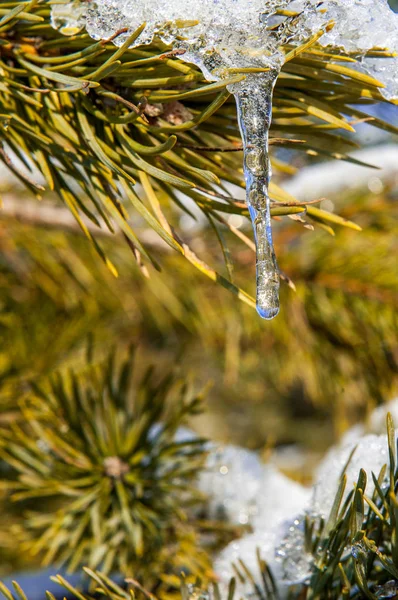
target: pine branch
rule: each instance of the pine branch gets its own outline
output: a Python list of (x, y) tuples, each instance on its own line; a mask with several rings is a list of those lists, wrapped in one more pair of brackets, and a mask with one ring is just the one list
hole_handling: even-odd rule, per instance
[[(194, 487), (194, 480), (205, 459), (203, 441), (175, 442), (176, 431), (186, 418), (200, 411), (201, 397), (191, 395), (186, 384), (175, 381), (170, 377), (157, 381), (151, 369), (144, 375), (139, 385), (132, 383), (132, 356), (117, 366), (113, 353), (107, 362), (88, 369), (88, 373), (79, 376), (72, 372), (66, 378), (55, 374), (44, 388), (33, 383), (33, 391), (26, 394), (21, 406), (21, 419), (12, 421), (11, 428), (0, 428), (0, 456), (11, 468), (3, 472), (1, 488), (13, 502), (22, 503), (25, 516), (19, 527), (15, 526), (13, 536), (19, 540), (20, 549), (40, 556), (46, 565), (56, 562), (67, 563), (72, 570), (85, 563), (94, 569), (101, 565), (105, 573), (116, 570), (121, 573), (131, 572), (134, 565), (153, 579), (161, 568), (165, 573), (181, 563), (195, 571), (195, 563), (202, 564), (207, 558), (203, 551), (195, 552), (195, 524), (191, 507), (204, 500)], [(190, 548), (191, 555), (186, 556), (181, 547)]]
[[(152, 263), (157, 262), (137, 236), (130, 217), (139, 215), (170, 246), (211, 279), (216, 280), (251, 306), (254, 300), (195, 256), (175, 228), (176, 214), (185, 209), (174, 192), (182, 191), (206, 214), (216, 220), (221, 213), (246, 214), (246, 208), (221, 191), (220, 181), (243, 186), (240, 155), (223, 151), (240, 142), (234, 106), (225, 87), (230, 81), (208, 84), (195, 66), (183, 63), (168, 47), (152, 45), (141, 49), (124, 47), (116, 50), (110, 40), (93, 43), (83, 31), (67, 38), (50, 26), (50, 4), (44, 1), (30, 4), (6, 4), (0, 36), (2, 56), (3, 88), (0, 92), (1, 158), (34, 194), (40, 193), (40, 187), (9, 160), (8, 147), (23, 160), (28, 155), (48, 185), (68, 208), (109, 268), (117, 273), (96, 239), (93, 227), (113, 232), (116, 227), (121, 229), (137, 255)], [(272, 141), (319, 158), (327, 156), (357, 162), (347, 154), (354, 146), (350, 140), (333, 132), (340, 128), (352, 130), (349, 120), (368, 119), (368, 115), (360, 113), (355, 107), (366, 102), (371, 104), (385, 101), (373, 79), (345, 66), (341, 52), (306, 43), (299, 49), (285, 48), (286, 62), (275, 88)], [(291, 206), (291, 197), (271, 185), (271, 199), (285, 204), (274, 211), (275, 215), (293, 215), (305, 212), (310, 221), (329, 227), (334, 224), (351, 225), (325, 211), (321, 213), (310, 207)], [(393, 126), (374, 118), (372, 125), (396, 132)], [(194, 147), (209, 148), (208, 152), (196, 152)], [(143, 190), (135, 184), (144, 178)], [(245, 74), (231, 75), (234, 80)], [(92, 222), (92, 227), (86, 225), (86, 218)]]
[[(397, 503), (396, 492), (398, 473), (396, 462), (397, 440), (392, 417), (387, 415), (387, 429), (390, 458), (388, 468), (383, 468), (380, 473), (368, 474), (364, 471), (360, 471), (355, 489), (349, 493), (347, 500), (342, 505), (342, 496), (345, 486), (344, 474), (328, 523), (315, 523), (310, 517), (307, 522), (307, 535), (314, 559), (311, 581), (306, 592), (306, 597), (316, 600), (320, 600), (326, 596), (334, 600), (349, 598), (359, 600), (364, 597), (372, 599), (394, 597), (397, 592), (398, 578), (396, 547), (397, 530), (396, 513)], [(366, 494), (367, 477), (373, 477), (376, 488), (372, 498)]]
[[(372, 474), (375, 489), (372, 498), (366, 493), (368, 475), (361, 468), (356, 486), (343, 500), (347, 480), (344, 472), (328, 520), (308, 515), (305, 521), (302, 551), (291, 544), (287, 546), (288, 561), (299, 560), (312, 555), (312, 560), (308, 562), (310, 577), (303, 577), (302, 583), (290, 584), (283, 580), (277, 581), (257, 549), (258, 573), (252, 573), (243, 560), (238, 560), (234, 567), (237, 578), (231, 580), (225, 597), (232, 600), (244, 589), (247, 595), (258, 600), (279, 600), (278, 586), (289, 587), (284, 596), (294, 600), (305, 598), (309, 600), (343, 600), (347, 599), (360, 600), (365, 597), (372, 599), (394, 597), (398, 589), (397, 544), (397, 505), (396, 490), (398, 482), (397, 449), (396, 432), (392, 418), (387, 415), (387, 432), (389, 452), (389, 466), (385, 465), (379, 473)], [(156, 600), (155, 596), (130, 575), (125, 580), (124, 584), (119, 585), (113, 582), (104, 574), (85, 568), (85, 572), (95, 584), (96, 592), (117, 600), (134, 598), (137, 594), (148, 600)], [(216, 583), (207, 590), (198, 578), (194, 584), (181, 581), (181, 600), (191, 600), (208, 599), (221, 600), (222, 596)], [(95, 596), (82, 594), (59, 575), (52, 579), (81, 600), (92, 600)], [(0, 591), (7, 600), (15, 600), (11, 592), (0, 583)], [(18, 584), (13, 584), (18, 595), (19, 589)], [(237, 590), (236, 583), (241, 587)]]

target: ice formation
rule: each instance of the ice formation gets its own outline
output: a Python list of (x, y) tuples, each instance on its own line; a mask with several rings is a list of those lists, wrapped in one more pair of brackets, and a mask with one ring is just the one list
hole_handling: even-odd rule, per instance
[(248, 450), (231, 445), (221, 447), (214, 447), (209, 454), (205, 470), (200, 476), (198, 484), (199, 489), (209, 497), (209, 517), (214, 518), (224, 518), (232, 523), (245, 525), (251, 523), (258, 510), (258, 502), (263, 472), (263, 466), (257, 454)]
[[(145, 23), (145, 27), (133, 44), (147, 44), (156, 38), (186, 52), (180, 56), (183, 60), (197, 64), (208, 80), (215, 80), (231, 77), (232, 73), (246, 73), (245, 79), (228, 87), (235, 97), (244, 151), (244, 169), (246, 184), (246, 198), (253, 226), (257, 251), (256, 256), (257, 310), (262, 318), (271, 319), (279, 313), (279, 273), (273, 246), (268, 188), (271, 174), (268, 152), (268, 133), (271, 121), (273, 88), (283, 61), (282, 46), (287, 43), (298, 44), (313, 34), (324, 31), (321, 43), (330, 44), (363, 54), (375, 45), (398, 49), (398, 16), (392, 12), (386, 0), (323, 0), (183, 0), (95, 0), (86, 5), (76, 0), (61, 7), (53, 6), (53, 25), (68, 31), (75, 29), (81, 18), (80, 12), (76, 21), (76, 10), (85, 5), (86, 30), (95, 39), (107, 39), (126, 27), (128, 31), (116, 36), (115, 43), (121, 45), (129, 34)], [(387, 97), (398, 96), (398, 85), (396, 75), (396, 58), (383, 63), (378, 59), (365, 59), (357, 65), (370, 72), (375, 72), (386, 85)], [(331, 29), (328, 25), (333, 21), (335, 26)]]
[(390, 580), (385, 584), (380, 586), (376, 586), (375, 593), (376, 591), (376, 597), (381, 599), (396, 598), (398, 591), (398, 583), (394, 580)]
[[(234, 456), (238, 458), (239, 468), (230, 472), (231, 478), (228, 485), (229, 490), (244, 488), (246, 481), (250, 481), (251, 489), (255, 490), (256, 508), (250, 521), (253, 533), (233, 542), (222, 551), (215, 562), (215, 570), (223, 586), (226, 590), (229, 579), (234, 575), (233, 563), (241, 559), (253, 574), (256, 582), (261, 582), (256, 553), (257, 548), (270, 567), (277, 582), (281, 600), (288, 597), (292, 585), (305, 583), (311, 575), (313, 556), (305, 549), (304, 519), (307, 514), (313, 518), (328, 517), (338, 488), (342, 473), (346, 466), (347, 483), (343, 501), (354, 488), (361, 468), (367, 472), (366, 494), (371, 497), (374, 490), (372, 471), (377, 477), (382, 467), (389, 464), (387, 436), (384, 432), (387, 411), (398, 415), (398, 399), (376, 409), (370, 416), (368, 428), (376, 433), (366, 434), (362, 425), (357, 425), (350, 438), (330, 449), (319, 465), (312, 490), (305, 488), (281, 474), (275, 467), (268, 465), (261, 466), (257, 461), (253, 462), (254, 454), (234, 447)], [(213, 503), (228, 498), (227, 488), (214, 487)], [(240, 595), (245, 598), (251, 593), (251, 584), (238, 583)], [(378, 597), (387, 597), (391, 590), (395, 589), (393, 585), (385, 585)], [(234, 522), (239, 522), (236, 504), (228, 516)], [(361, 547), (353, 546), (352, 553), (361, 552)], [(252, 477), (259, 477), (260, 481), (256, 484)], [(246, 479), (248, 470), (251, 476)], [(250, 457), (248, 464), (246, 453)]]
[[(253, 225), (257, 251), (256, 261), (257, 309), (262, 318), (271, 319), (279, 313), (279, 274), (273, 247), (269, 197), (268, 190), (271, 174), (268, 156), (268, 133), (271, 121), (272, 95), (274, 84), (283, 60), (280, 46), (291, 38), (295, 30), (297, 39), (301, 39), (304, 34), (303, 26), (297, 22), (297, 31), (293, 19), (282, 21), (279, 25), (278, 32), (268, 30), (271, 24), (275, 25), (276, 11), (288, 7), (289, 0), (217, 0), (177, 2), (140, 2), (128, 0), (116, 2), (99, 2), (88, 10), (86, 28), (95, 39), (106, 37), (126, 25), (133, 30), (143, 23), (148, 23), (136, 43), (148, 43), (155, 37), (184, 51), (183, 59), (198, 65), (207, 79), (214, 80), (231, 77), (230, 69), (258, 69), (259, 73), (248, 73), (243, 82), (229, 86), (236, 99), (239, 125), (244, 146), (244, 168), (247, 191), (246, 197)], [(122, 36), (117, 43), (124, 41)]]
[(68, 36), (75, 34), (85, 26), (86, 19), (85, 18), (86, 12), (84, 4), (79, 1), (81, 0), (74, 0), (66, 4), (54, 4), (51, 8), (51, 24), (55, 29), (59, 29), (62, 34)]
[[(294, 528), (298, 527), (299, 522), (296, 518), (297, 513), (303, 512), (307, 507), (310, 494), (309, 490), (289, 479), (279, 472), (272, 466), (267, 465), (263, 467), (262, 480), (258, 495), (257, 514), (253, 521), (253, 533), (231, 543), (221, 552), (216, 561), (214, 567), (222, 585), (226, 588), (230, 579), (234, 575), (233, 564), (242, 559), (253, 574), (256, 581), (261, 581), (257, 559), (256, 550), (259, 549), (261, 557), (267, 562), (277, 582), (280, 597), (285, 598), (289, 587), (307, 577), (310, 563), (301, 546), (293, 546), (292, 533)], [(245, 584), (238, 582), (240, 597), (248, 597), (251, 590), (250, 582), (246, 588)], [(287, 555), (282, 557), (282, 550), (277, 554), (276, 550), (281, 539), (289, 540), (286, 547)], [(301, 537), (296, 536), (296, 541), (301, 543)]]
[(272, 515), (272, 520), (275, 525), (282, 523), (300, 513), (307, 508), (311, 494), (310, 489), (305, 487), (282, 474), (273, 465), (264, 465), (258, 495), (258, 507), (256, 516), (253, 519), (253, 527), (257, 530), (265, 529), (268, 525), (270, 520), (270, 515)]
[(377, 435), (369, 434), (363, 436), (359, 439), (343, 446), (334, 447), (328, 452), (318, 469), (311, 508), (314, 513), (327, 517), (330, 512), (343, 470), (352, 452), (354, 453), (345, 472), (347, 476), (347, 483), (345, 491), (345, 498), (353, 488), (358, 478), (359, 471), (362, 467), (367, 474), (366, 494), (371, 497), (374, 490), (372, 472), (378, 476), (383, 465), (389, 464), (387, 434)]
[[(256, 550), (258, 549), (262, 558), (266, 561), (272, 572), (278, 586), (278, 590), (281, 600), (286, 597), (289, 584), (283, 581), (284, 578), (282, 565), (276, 560), (275, 553), (275, 548), (281, 535), (280, 527), (272, 527), (268, 529), (255, 532), (231, 543), (223, 550), (217, 558), (214, 564), (214, 570), (220, 582), (221, 591), (224, 592), (221, 596), (226, 597), (226, 592), (230, 579), (236, 576), (233, 565), (237, 563), (239, 559), (243, 560), (245, 564), (252, 574), (255, 581), (260, 584), (261, 580), (261, 575), (256, 554)], [(250, 583), (237, 580), (238, 591), (237, 598), (251, 598), (252, 586)]]
[[(335, 27), (320, 38), (323, 45), (341, 46), (347, 51), (360, 53), (375, 47), (387, 47), (396, 51), (398, 17), (390, 8), (387, 0), (312, 0), (203, 0), (199, 2), (195, 0), (147, 0), (143, 3), (136, 0), (97, 0), (90, 3), (87, 15), (87, 31), (97, 39), (109, 37), (119, 29), (127, 26), (132, 32), (143, 23), (148, 24), (136, 43), (147, 44), (157, 37), (168, 43), (182, 46), (193, 53), (194, 62), (205, 62), (209, 59), (211, 64), (208, 69), (209, 78), (213, 78), (213, 72), (219, 60), (222, 68), (227, 63), (235, 67), (237, 61), (242, 62), (255, 60), (267, 65), (269, 57), (278, 52), (280, 45), (287, 41), (298, 42), (305, 37), (322, 29), (333, 19)], [(286, 18), (280, 13), (287, 10), (295, 12), (299, 17)], [(117, 42), (122, 43), (123, 37)]]
[(346, 431), (341, 440), (340, 447), (359, 441), (365, 434), (369, 433), (379, 435), (383, 434), (386, 429), (386, 418), (388, 413), (390, 413), (395, 424), (398, 428), (398, 397), (389, 402), (381, 405), (372, 411), (365, 423), (356, 424), (348, 430)]
[(306, 549), (305, 538), (305, 512), (295, 516), (293, 521), (287, 524), (279, 539), (278, 539), (275, 552), (276, 560), (281, 569), (282, 576), (282, 580), (289, 585), (297, 584), (301, 584), (309, 580), (314, 560), (313, 555)]
[[(277, 576), (279, 591), (287, 590), (292, 581), (287, 578), (287, 574), (296, 580), (301, 578), (302, 572), (298, 570), (303, 561), (294, 569), (291, 559), (282, 560), (275, 552), (278, 541), (289, 536), (297, 513), (302, 513), (308, 506), (310, 498), (310, 490), (286, 477), (270, 464), (263, 464), (256, 453), (234, 446), (230, 446), (216, 447), (210, 450), (206, 469), (198, 481), (198, 488), (209, 497), (209, 516), (213, 518), (225, 518), (232, 524), (251, 524), (254, 533), (233, 542), (226, 547), (216, 560), (215, 569), (223, 586), (227, 587), (230, 579), (234, 575), (232, 563), (243, 557), (246, 565), (259, 577), (256, 553), (256, 547), (260, 549), (261, 555), (272, 567), (273, 574)], [(240, 592), (245, 596), (245, 585), (240, 583)], [(309, 567), (307, 562), (305, 566), (306, 575)]]
[[(360, 469), (364, 469), (367, 475), (367, 483), (365, 493), (371, 498), (374, 490), (372, 472), (378, 477), (383, 466), (389, 463), (387, 435), (366, 434), (356, 438), (347, 443), (338, 445), (330, 449), (319, 466), (313, 488), (311, 501), (306, 510), (307, 514), (316, 519), (322, 517), (327, 519), (329, 515), (344, 471), (347, 477), (347, 483), (342, 500), (342, 504), (357, 482)], [(283, 579), (293, 583), (303, 581), (310, 575), (313, 560), (311, 555), (305, 551), (303, 519), (304, 515), (299, 515), (290, 526), (286, 534), (276, 550), (276, 554), (282, 565)], [(359, 552), (360, 548), (353, 547), (353, 552)], [(382, 487), (389, 484), (387, 478)]]

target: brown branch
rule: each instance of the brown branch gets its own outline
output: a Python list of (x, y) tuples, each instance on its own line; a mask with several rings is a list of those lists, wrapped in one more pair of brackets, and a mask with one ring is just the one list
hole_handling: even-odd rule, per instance
[[(68, 208), (60, 206), (56, 206), (47, 202), (38, 202), (30, 200), (19, 200), (10, 194), (3, 194), (3, 203), (0, 207), (0, 221), (13, 220), (27, 225), (61, 230), (75, 234), (83, 234), (82, 230)], [(104, 221), (99, 217), (97, 217), (101, 225), (100, 228), (84, 215), (81, 215), (81, 219), (86, 227), (94, 236), (98, 236), (106, 238), (113, 237), (122, 237), (122, 232), (118, 231), (114, 234), (108, 229)], [(170, 247), (152, 230), (145, 230), (140, 233), (140, 239), (147, 246), (166, 251), (171, 251)]]

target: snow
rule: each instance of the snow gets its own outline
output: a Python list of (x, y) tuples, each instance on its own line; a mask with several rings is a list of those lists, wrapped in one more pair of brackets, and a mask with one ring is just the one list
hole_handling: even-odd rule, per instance
[(252, 522), (253, 516), (257, 514), (257, 507), (263, 472), (263, 464), (256, 453), (231, 445), (213, 449), (209, 454), (205, 471), (201, 474), (198, 484), (199, 489), (209, 497), (208, 509), (210, 518), (224, 517), (231, 523), (244, 525)]
[[(320, 44), (344, 48), (348, 52), (362, 54), (374, 47), (387, 48), (394, 52), (398, 50), (398, 15), (393, 12), (386, 0), (325, 0), (321, 3), (316, 0), (193, 0), (148, 0), (144, 2), (136, 0), (99, 0), (91, 3), (86, 10), (86, 29), (94, 39), (106, 39), (125, 26), (132, 32), (145, 22), (146, 26), (134, 45), (150, 43), (155, 37), (186, 50), (185, 60), (194, 62), (200, 66), (209, 79), (218, 78), (224, 67), (264, 65), (280, 66), (282, 59), (279, 46), (287, 42), (298, 44), (311, 35), (325, 28), (332, 20), (335, 26), (320, 38)], [(387, 98), (398, 97), (398, 82), (396, 77), (397, 59), (365, 58), (358, 63), (359, 68), (375, 76), (386, 86), (384, 92)], [(65, 29), (81, 21), (81, 4), (77, 0), (61, 7), (54, 5), (53, 11), (62, 11), (64, 20), (69, 8), (71, 22)], [(298, 11), (299, 17), (295, 19), (282, 18), (276, 12), (285, 9)], [(120, 44), (124, 42), (128, 33), (116, 37), (115, 43)], [(53, 20), (54, 27), (59, 27), (60, 19), (57, 13)], [(269, 27), (278, 23), (279, 27), (271, 31)]]
[[(234, 573), (233, 564), (241, 558), (253, 574), (256, 581), (261, 582), (256, 552), (258, 548), (262, 559), (268, 563), (278, 584), (278, 590), (282, 599), (287, 598), (289, 587), (307, 580), (311, 573), (312, 555), (306, 551), (304, 541), (304, 520), (306, 513), (316, 518), (329, 516), (342, 474), (352, 453), (353, 455), (346, 469), (347, 481), (343, 501), (354, 487), (361, 467), (367, 472), (368, 480), (365, 493), (371, 497), (374, 490), (371, 474), (378, 476), (383, 465), (388, 464), (388, 450), (387, 435), (366, 434), (346, 444), (333, 447), (327, 454), (319, 466), (312, 492), (299, 484), (287, 478), (271, 465), (267, 465), (262, 468), (261, 481), (258, 486), (256, 512), (252, 519), (253, 533), (229, 544), (216, 559), (214, 567), (224, 590)], [(238, 480), (229, 482), (229, 489), (241, 489), (243, 471), (238, 471)], [(250, 590), (250, 584), (239, 583), (239, 592), (242, 597), (247, 596)], [(258, 464), (255, 470), (251, 470), (250, 481), (253, 491), (257, 486), (252, 478), (258, 471)], [(379, 411), (373, 414), (374, 424), (379, 422)], [(232, 522), (236, 522), (237, 513), (232, 511)], [(235, 449), (236, 457), (243, 450)], [(214, 489), (216, 497), (221, 490)]]
[(365, 434), (369, 433), (379, 435), (386, 431), (386, 422), (387, 414), (390, 413), (396, 427), (398, 427), (398, 397), (389, 402), (381, 405), (373, 410), (366, 422), (356, 424), (345, 432), (340, 442), (340, 448), (351, 443), (357, 443)]
[[(228, 545), (219, 555), (214, 564), (214, 570), (219, 579), (222, 596), (226, 598), (226, 592), (229, 580), (236, 575), (233, 566), (239, 559), (243, 560), (246, 566), (252, 574), (256, 582), (261, 582), (261, 574), (259, 568), (256, 552), (258, 550), (262, 559), (265, 560), (270, 568), (275, 579), (278, 583), (278, 589), (281, 600), (285, 599), (288, 588), (288, 583), (283, 582), (283, 572), (282, 565), (276, 561), (275, 552), (275, 547), (280, 536), (279, 528), (276, 527), (256, 532), (241, 539), (235, 541)], [(238, 578), (237, 583), (237, 598), (246, 598), (251, 597), (252, 587), (251, 583), (242, 583)]]
[(371, 497), (374, 490), (374, 484), (372, 478), (372, 471), (377, 478), (383, 465), (388, 464), (388, 448), (387, 435), (366, 434), (357, 440), (341, 446), (333, 447), (327, 454), (319, 466), (315, 480), (311, 510), (315, 514), (327, 517), (330, 513), (342, 474), (352, 452), (354, 453), (345, 472), (347, 476), (347, 482), (343, 502), (356, 483), (360, 469), (364, 469), (367, 474), (366, 494)]
[[(278, 584), (278, 590), (281, 598), (285, 598), (289, 587), (296, 580), (300, 580), (308, 574), (309, 563), (305, 554), (298, 545), (295, 550), (289, 547), (290, 554), (294, 556), (294, 570), (289, 560), (277, 555), (276, 550), (281, 539), (292, 538), (292, 528), (296, 527), (299, 522), (296, 518), (297, 513), (304, 511), (308, 505), (310, 494), (310, 490), (291, 480), (283, 475), (270, 465), (264, 465), (262, 479), (258, 495), (257, 514), (253, 520), (253, 533), (231, 543), (221, 552), (215, 562), (214, 569), (220, 580), (222, 589), (226, 589), (230, 578), (234, 576), (233, 563), (237, 563), (238, 559), (242, 559), (257, 581), (261, 581), (256, 551), (259, 550), (261, 558), (267, 562)], [(250, 590), (250, 584), (246, 585), (238, 582), (238, 591), (241, 597), (247, 596)], [(300, 551), (300, 560), (296, 561), (296, 550)], [(301, 541), (297, 535), (295, 542)]]
[[(214, 568), (219, 578), (222, 590), (226, 591), (230, 578), (235, 575), (233, 564), (239, 566), (240, 558), (252, 573), (256, 582), (262, 585), (257, 558), (257, 550), (270, 567), (277, 583), (281, 600), (287, 599), (291, 585), (304, 583), (310, 577), (313, 558), (305, 549), (304, 536), (304, 520), (306, 515), (316, 518), (329, 516), (344, 468), (348, 480), (342, 502), (355, 487), (361, 467), (367, 474), (366, 494), (371, 497), (374, 490), (372, 472), (378, 477), (381, 468), (389, 462), (387, 436), (384, 432), (387, 411), (391, 413), (398, 424), (398, 398), (377, 409), (370, 415), (368, 428), (375, 433), (366, 433), (363, 425), (359, 424), (352, 428), (342, 443), (331, 448), (319, 465), (312, 490), (306, 488), (284, 476), (272, 465), (261, 466), (254, 457), (253, 453), (234, 447), (234, 457), (238, 459), (239, 467), (230, 472), (231, 478), (227, 489), (236, 490), (245, 486), (247, 476), (254, 495), (248, 495), (256, 500), (256, 510), (251, 519), (253, 533), (231, 543), (217, 557)], [(252, 589), (251, 583), (238, 582), (238, 594), (242, 597), (248, 597)], [(213, 503), (229, 497), (229, 493), (219, 488), (214, 488)], [(239, 503), (231, 507), (230, 517), (236, 524), (240, 510)], [(255, 477), (261, 478), (256, 485)]]
[(398, 397), (391, 401), (376, 408), (372, 413), (369, 420), (368, 426), (368, 430), (372, 433), (380, 434), (385, 431), (386, 427), (386, 418), (388, 413), (390, 413), (395, 426), (398, 427)]
[(293, 517), (304, 510), (307, 506), (310, 498), (310, 490), (279, 472), (276, 468), (271, 465), (264, 465), (262, 478), (258, 493), (258, 511), (253, 520), (253, 525), (255, 529), (265, 529), (270, 520), (277, 526)]

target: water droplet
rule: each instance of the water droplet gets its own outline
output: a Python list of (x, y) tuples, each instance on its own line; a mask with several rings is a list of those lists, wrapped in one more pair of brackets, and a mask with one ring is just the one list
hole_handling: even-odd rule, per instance
[(258, 301), (256, 304), (256, 310), (260, 317), (266, 320), (271, 320), (277, 316), (279, 312), (279, 307), (263, 307)]

